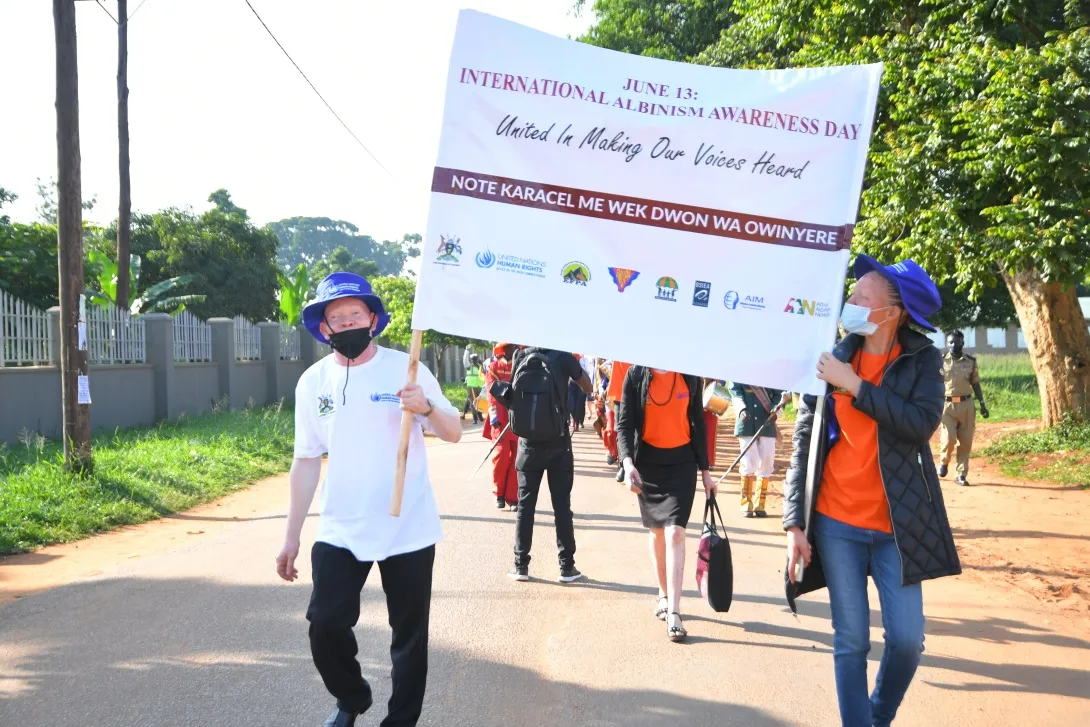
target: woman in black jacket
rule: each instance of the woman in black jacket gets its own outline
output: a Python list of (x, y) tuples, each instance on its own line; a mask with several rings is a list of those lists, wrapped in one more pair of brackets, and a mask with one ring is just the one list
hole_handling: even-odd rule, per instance
[[(853, 264), (857, 283), (840, 319), (848, 336), (818, 362), (818, 378), (832, 385), (821, 408), (814, 396), (804, 397), (797, 417), (792, 458), (785, 485), (783, 524), (788, 536), (788, 599), (828, 585), (834, 635), (834, 669), (842, 724), (848, 727), (884, 727), (891, 723), (915, 673), (923, 650), (924, 626), (921, 581), (961, 572), (929, 444), (942, 416), (944, 386), (940, 353), (919, 329), (935, 330), (926, 319), (942, 306), (938, 291), (926, 272), (910, 259), (887, 267), (861, 254)], [(867, 654), (870, 648), (867, 576), (871, 575), (879, 592), (885, 644), (873, 695), (867, 694)], [(799, 580), (795, 568), (799, 561), (807, 567)], [(817, 469), (808, 480), (807, 469), (812, 461)]]
[(623, 463), (625, 485), (638, 496), (643, 524), (650, 530), (650, 549), (660, 591), (654, 615), (667, 623), (668, 637), (676, 643), (688, 636), (679, 615), (685, 555), (685, 532), (695, 496), (697, 473), (700, 469), (707, 497), (715, 496), (716, 486), (710, 475), (699, 378), (658, 369), (632, 365), (625, 377), (617, 426), (619, 454)]

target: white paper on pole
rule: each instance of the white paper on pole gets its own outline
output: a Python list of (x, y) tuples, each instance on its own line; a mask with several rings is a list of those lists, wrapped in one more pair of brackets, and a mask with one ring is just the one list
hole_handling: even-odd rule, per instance
[(698, 375), (813, 393), (825, 390), (814, 374), (817, 359), (834, 341), (882, 65), (766, 71), (719, 69), (623, 54), (565, 40), (474, 11), (461, 12), (449, 69), (444, 117), (412, 327), (490, 340), (503, 340), (607, 357)]
[(89, 376), (85, 375), (79, 375), (77, 378), (78, 385), (77, 398), (77, 404), (92, 404), (91, 400), (89, 384)]
[(78, 335), (78, 350), (83, 351), (87, 350), (87, 330), (86, 323), (80, 320), (77, 325)]

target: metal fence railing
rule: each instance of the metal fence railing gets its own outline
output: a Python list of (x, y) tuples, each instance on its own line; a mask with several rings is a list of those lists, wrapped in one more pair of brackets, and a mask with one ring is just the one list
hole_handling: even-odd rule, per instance
[(146, 356), (145, 322), (110, 303), (104, 306), (94, 305), (88, 306), (87, 317), (88, 359), (91, 364), (115, 364), (144, 363)]
[(290, 325), (281, 320), (279, 329), (280, 349), (280, 358), (283, 360), (299, 360), (301, 357), (301, 346), (300, 331), (298, 327)]
[(234, 319), (235, 353), (236, 360), (243, 361), (255, 361), (261, 359), (261, 344), (260, 329), (252, 322), (241, 315), (236, 315)]
[(183, 311), (173, 317), (173, 336), (174, 360), (180, 362), (203, 362), (212, 360), (211, 326), (202, 321), (189, 311)]
[(0, 290), (0, 366), (46, 365), (51, 359), (48, 314), (12, 295)]

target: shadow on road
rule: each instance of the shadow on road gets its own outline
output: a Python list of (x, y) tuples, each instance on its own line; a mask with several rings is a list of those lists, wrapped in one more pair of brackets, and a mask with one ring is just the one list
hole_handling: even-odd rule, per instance
[[(304, 614), (308, 588), (269, 585), (233, 586), (203, 579), (173, 580), (116, 579), (62, 587), (4, 608), (0, 633), (0, 725), (85, 724), (106, 727), (136, 724), (291, 727), (321, 724), (332, 704), (310, 661)], [(684, 697), (652, 689), (597, 690), (577, 684), (547, 680), (533, 670), (478, 658), (437, 643), (434, 626), (428, 693), (421, 725), (466, 726), (679, 725), (707, 724), (776, 727), (788, 724), (754, 708)], [(367, 724), (378, 724), (390, 691), (387, 629), (357, 627), (361, 664), (375, 691), (375, 716), (368, 715)], [(383, 594), (371, 585), (363, 593), (365, 615), (384, 614)]]

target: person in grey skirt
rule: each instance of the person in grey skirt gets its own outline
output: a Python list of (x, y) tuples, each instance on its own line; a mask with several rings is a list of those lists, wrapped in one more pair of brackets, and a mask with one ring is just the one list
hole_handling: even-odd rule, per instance
[(681, 619), (680, 606), (685, 555), (685, 533), (695, 497), (698, 469), (701, 474), (706, 497), (714, 497), (717, 487), (710, 475), (700, 382), (697, 377), (640, 366), (631, 366), (624, 381), (617, 425), (619, 454), (623, 463), (625, 484), (638, 498), (643, 525), (650, 530), (650, 551), (658, 583), (658, 596), (654, 616), (667, 622), (667, 636), (676, 643), (688, 636)]

